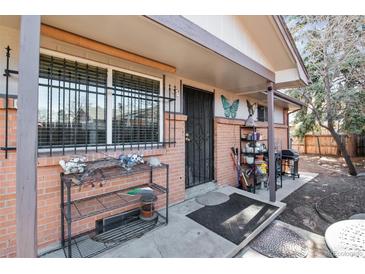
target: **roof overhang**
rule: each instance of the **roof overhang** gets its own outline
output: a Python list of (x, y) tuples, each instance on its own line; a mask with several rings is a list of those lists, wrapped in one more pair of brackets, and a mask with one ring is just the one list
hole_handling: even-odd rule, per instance
[[(309, 81), (309, 76), (302, 59), (297, 49), (294, 41), (282, 17), (280, 16), (269, 16), (269, 20), (263, 16), (244, 16), (244, 23), (251, 24), (252, 28), (259, 28), (264, 26), (262, 25), (258, 26), (254, 23), (258, 20), (265, 21), (266, 27), (271, 24), (281, 43), (276, 42), (275, 46), (282, 47), (282, 52), (285, 51), (289, 57), (292, 65), (288, 66), (288, 62), (284, 65), (284, 69), (270, 70), (258, 62), (252, 59), (232, 46), (221, 40), (203, 28), (181, 16), (145, 16), (159, 24), (208, 49), (221, 56), (250, 70), (270, 82), (273, 82), (275, 90), (302, 87), (308, 85)], [(267, 82), (259, 84), (246, 86), (244, 90), (234, 89), (243, 95), (252, 95), (257, 93), (256, 97), (261, 97), (259, 94), (266, 89)], [(284, 97), (280, 95), (276, 97), (290, 103), (290, 106), (296, 108), (301, 107), (303, 103), (295, 99), (291, 100), (289, 96)], [(261, 37), (254, 37), (260, 39), (261, 46), (266, 45), (268, 41)], [(257, 29), (253, 30), (257, 34)]]
[[(294, 59), (297, 66), (295, 70), (297, 75), (291, 78), (287, 77), (287, 79), (282, 79), (284, 72), (279, 70), (276, 74), (276, 82), (278, 86), (284, 86), (288, 82), (288, 86), (284, 88), (288, 88), (294, 85), (296, 88), (298, 85), (303, 86), (310, 84), (310, 77), (306, 68), (303, 60), (297, 48), (294, 40), (282, 16), (278, 16), (274, 15), (272, 17), (279, 31), (285, 45), (293, 59)], [(293, 72), (289, 73), (293, 76)], [(295, 83), (289, 83), (292, 81)], [(291, 79), (295, 79), (294, 81)]]
[[(292, 112), (301, 109), (306, 104), (301, 101), (285, 94), (279, 91), (275, 90), (274, 93), (274, 97), (275, 105), (289, 110), (289, 112)], [(250, 93), (243, 93), (239, 95), (244, 95), (253, 98), (258, 101), (259, 101), (264, 104), (268, 103), (267, 102), (267, 91), (263, 90), (257, 92), (257, 91)]]
[[(179, 76), (229, 91), (254, 97), (261, 97), (266, 89), (268, 82), (273, 82), (275, 89), (301, 86), (307, 82), (297, 77), (301, 74), (292, 67), (283, 71), (275, 71), (266, 67), (204, 29), (182, 16), (56, 16), (42, 16), (42, 23), (103, 44), (148, 58), (176, 68), (176, 72)], [(252, 20), (251, 25), (255, 28), (255, 22), (264, 22), (268, 33), (272, 39), (274, 34), (268, 22), (268, 17), (243, 17), (247, 20)], [(283, 39), (282, 47), (277, 41), (276, 45), (282, 53), (284, 48), (293, 53), (293, 58), (300, 58), (295, 56), (295, 49), (288, 39)], [(1, 23), (6, 25), (9, 20), (13, 20), (12, 26), (18, 28), (19, 16), (2, 16)], [(47, 47), (47, 40), (52, 38), (42, 36), (42, 47)], [(60, 51), (69, 46), (65, 44), (55, 49)], [(93, 53), (85, 53), (89, 59), (93, 59)], [(265, 41), (259, 40), (260, 45), (266, 45)], [(287, 103), (297, 105), (286, 98)], [(283, 100), (282, 96), (277, 96), (277, 100)], [(286, 47), (290, 44), (292, 49)], [(278, 22), (283, 22), (277, 17)], [(284, 31), (284, 25), (280, 25)], [(160, 75), (166, 72), (160, 71)], [(289, 44), (284, 43), (287, 40)]]
[[(254, 87), (265, 88), (268, 81), (274, 81), (275, 73), (260, 65), (210, 34), (194, 28), (193, 33), (198, 34), (206, 41), (195, 41), (196, 37), (188, 37), (157, 22), (146, 16), (42, 16), (42, 23), (117, 48), (169, 65), (176, 68), (176, 74), (182, 77), (233, 92), (243, 92)], [(192, 26), (190, 21), (181, 16), (166, 16), (164, 20), (174, 21), (178, 25), (184, 25), (183, 29), (188, 29)], [(213, 44), (217, 46), (214, 50), (207, 46)]]
[(164, 26), (177, 33), (219, 55), (243, 67), (244, 67), (269, 81), (275, 82), (275, 72), (262, 65), (251, 58), (225, 42), (213, 35), (209, 32), (182, 16), (176, 16), (157, 15), (153, 16), (145, 16), (148, 18)]

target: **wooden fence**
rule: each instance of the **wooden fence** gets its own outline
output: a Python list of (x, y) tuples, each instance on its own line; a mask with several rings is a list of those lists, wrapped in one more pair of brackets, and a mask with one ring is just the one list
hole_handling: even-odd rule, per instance
[[(302, 139), (294, 137), (292, 141), (292, 148), (302, 154), (312, 154), (325, 155), (340, 156), (341, 154), (335, 141), (331, 135), (307, 135)], [(351, 156), (359, 156), (357, 157), (365, 156), (365, 135), (352, 135), (348, 136), (343, 134), (341, 137), (346, 144), (347, 150)]]
[(355, 136), (356, 144), (356, 156), (362, 157), (365, 156), (365, 135), (357, 135)]

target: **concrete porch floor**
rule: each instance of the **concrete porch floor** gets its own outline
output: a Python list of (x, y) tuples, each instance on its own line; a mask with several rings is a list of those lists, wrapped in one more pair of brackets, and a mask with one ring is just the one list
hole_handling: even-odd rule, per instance
[[(236, 193), (274, 205), (279, 208), (276, 212), (241, 243), (237, 245), (227, 240), (219, 235), (190, 219), (186, 215), (205, 206), (196, 202), (195, 195), (190, 194), (185, 201), (170, 207), (169, 220), (169, 224), (147, 233), (140, 238), (134, 239), (104, 252), (98, 255), (98, 257), (128, 258), (142, 258), (146, 257), (159, 258), (169, 258), (173, 257), (184, 258), (208, 258), (237, 257), (241, 258), (252, 257), (264, 257), (249, 247), (249, 242), (253, 239), (271, 223), (285, 208), (285, 204), (279, 201), (315, 177), (318, 174), (301, 172), (300, 177), (294, 180), (290, 177), (283, 177), (283, 188), (277, 190), (277, 203), (269, 203), (269, 193), (265, 188), (257, 190), (256, 194), (251, 193), (232, 187), (219, 187), (212, 183), (200, 186), (198, 190), (199, 196), (207, 192), (214, 191), (220, 192), (228, 195)], [(317, 254), (321, 257), (326, 257), (325, 252), (322, 252), (323, 240), (321, 236), (302, 230), (301, 232), (299, 228), (292, 227), (294, 231), (301, 235), (308, 240), (308, 245), (318, 247), (310, 254)], [(49, 254), (44, 257), (64, 257), (63, 252), (58, 250), (58, 252)]]
[[(158, 257), (162, 258), (175, 257), (186, 257), (190, 258), (201, 257), (212, 257), (216, 258), (229, 257), (243, 258), (252, 257), (265, 257), (249, 247), (249, 242), (255, 237), (284, 210), (286, 204), (278, 202), (299, 188), (317, 176), (319, 174), (306, 172), (301, 172), (299, 177), (294, 180), (290, 177), (286, 176), (283, 177), (283, 187), (277, 190), (277, 201), (274, 205), (279, 206), (279, 210), (244, 241), (240, 245), (236, 245), (215, 233), (195, 222), (185, 215), (202, 207), (193, 197), (198, 195), (189, 194), (188, 200), (176, 205), (172, 206), (170, 212), (170, 220), (169, 225), (146, 234), (140, 238), (114, 248), (99, 255), (99, 257)], [(305, 239), (309, 249), (309, 253), (308, 257), (329, 257), (325, 245), (323, 237), (288, 224), (288, 227), (295, 231)], [(233, 187), (214, 188), (213, 184), (208, 182), (209, 187), (199, 186), (197, 190), (200, 195), (210, 191), (214, 191), (221, 192), (225, 194), (239, 193), (245, 196), (269, 203), (269, 193), (265, 188), (257, 190), (256, 194), (246, 192)], [(189, 192), (195, 192), (193, 188)]]
[[(304, 172), (300, 172), (300, 177), (293, 180), (292, 177), (288, 176), (283, 176), (282, 188), (278, 188), (276, 192), (276, 199), (277, 201), (281, 201), (293, 192), (298, 189), (305, 184), (316, 177), (319, 173)], [(269, 200), (269, 192), (267, 188), (262, 187), (261, 189), (257, 189), (255, 194), (259, 197), (265, 200)], [(280, 184), (279, 180), (277, 184)]]
[[(195, 197), (181, 203), (170, 207), (169, 224), (156, 230), (150, 232), (138, 239), (131, 240), (123, 245), (118, 246), (99, 255), (98, 257), (114, 257), (125, 258), (123, 257), (139, 258), (143, 257), (166, 258), (176, 257), (181, 258), (213, 258), (232, 257), (236, 254), (243, 248), (268, 225), (283, 211), (286, 205), (280, 202), (272, 203), (265, 201), (267, 203), (277, 206), (279, 209), (240, 244), (236, 245), (185, 216), (194, 211), (204, 206), (196, 202)], [(251, 193), (246, 192), (233, 187), (225, 187), (214, 190), (228, 195), (236, 193), (262, 201), (262, 199)]]

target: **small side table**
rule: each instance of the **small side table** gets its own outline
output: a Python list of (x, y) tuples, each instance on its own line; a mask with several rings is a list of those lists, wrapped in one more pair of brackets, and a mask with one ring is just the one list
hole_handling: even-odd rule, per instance
[(350, 257), (365, 258), (365, 220), (343, 220), (335, 223), (328, 227), (325, 233), (325, 240), (328, 247), (332, 254), (336, 257)]

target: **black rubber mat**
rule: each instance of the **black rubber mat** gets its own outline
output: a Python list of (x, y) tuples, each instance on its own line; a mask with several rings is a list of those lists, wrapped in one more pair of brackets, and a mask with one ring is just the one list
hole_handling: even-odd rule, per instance
[(230, 199), (226, 202), (218, 205), (210, 206), (206, 206), (187, 215), (191, 219), (212, 231), (237, 245), (247, 238), (251, 233), (274, 213), (278, 208), (278, 207), (261, 202), (236, 193), (229, 195)]

